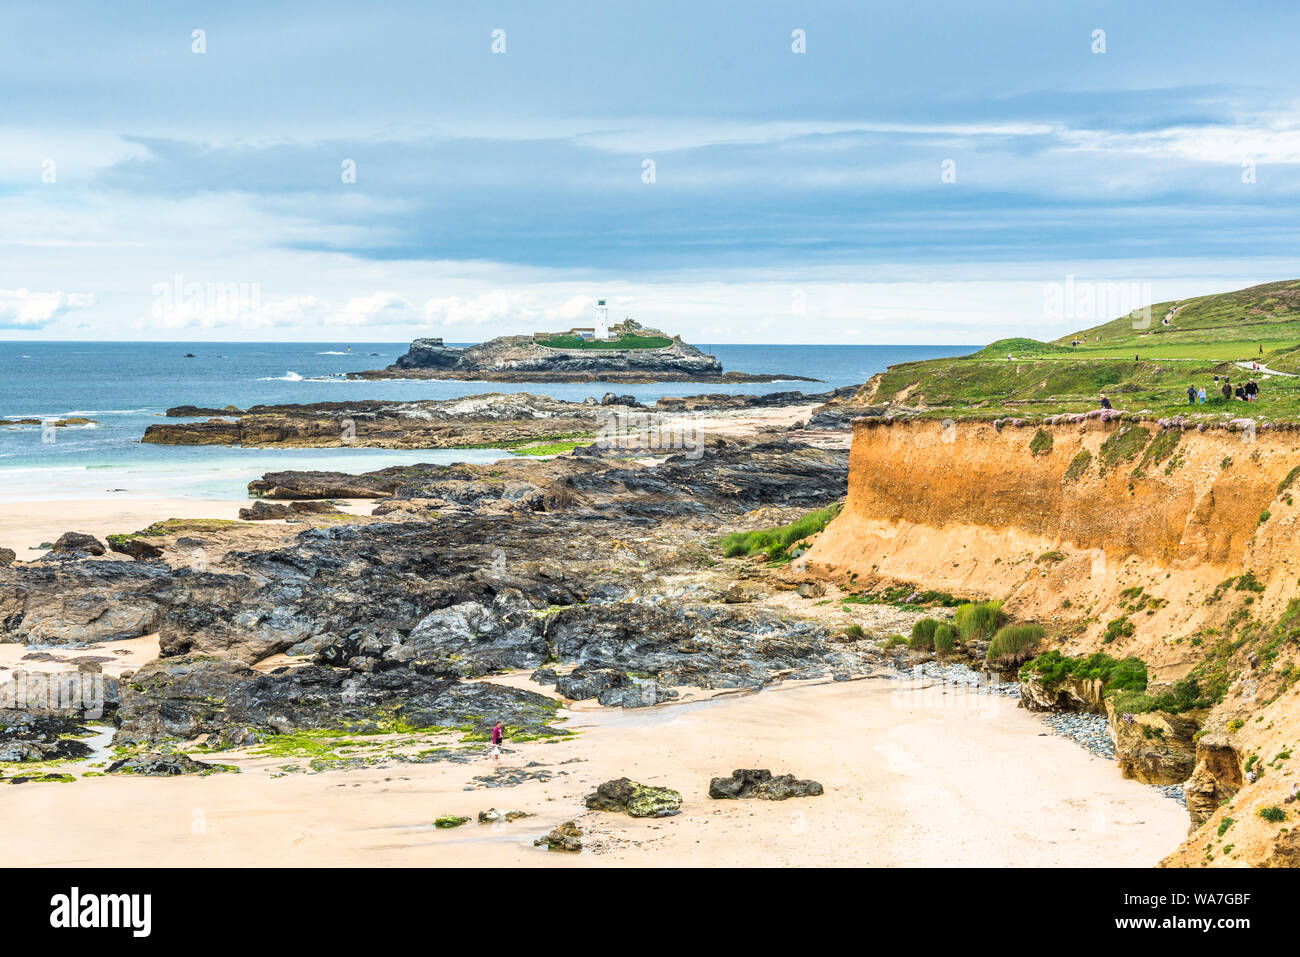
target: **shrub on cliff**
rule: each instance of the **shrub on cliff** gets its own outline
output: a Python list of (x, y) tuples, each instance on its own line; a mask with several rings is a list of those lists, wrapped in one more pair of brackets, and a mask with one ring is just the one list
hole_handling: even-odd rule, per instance
[(990, 638), (1005, 621), (1006, 617), (1000, 601), (989, 601), (980, 603), (972, 603), (960, 606), (955, 612), (954, 623), (958, 633), (963, 641), (982, 640)]
[(1053, 447), (1054, 441), (1051, 434), (1040, 428), (1036, 432), (1029, 444), (1029, 450), (1033, 456), (1037, 456), (1049, 453)]
[(1171, 688), (1156, 695), (1136, 690), (1118, 692), (1113, 699), (1113, 707), (1118, 712), (1140, 713), (1158, 711), (1174, 714), (1192, 710), (1210, 707), (1216, 703), (1216, 697), (1203, 692), (1197, 679), (1187, 678), (1175, 683)]
[(933, 643), (935, 651), (940, 654), (947, 654), (952, 652), (956, 645), (956, 632), (948, 623), (940, 623), (935, 629), (933, 637)]
[(1151, 437), (1151, 432), (1140, 426), (1127, 426), (1121, 428), (1106, 439), (1099, 449), (1099, 456), (1103, 470), (1113, 468), (1134, 458), (1145, 449)]
[(1004, 667), (1018, 666), (1032, 657), (1045, 636), (1045, 631), (1041, 626), (1032, 624), (1015, 624), (1004, 626), (997, 631), (989, 646), (987, 657), (989, 661)]
[(1072, 459), (1063, 476), (1064, 481), (1071, 482), (1077, 481), (1088, 469), (1092, 461), (1092, 453), (1086, 449), (1082, 449)]
[(915, 650), (931, 650), (935, 648), (934, 639), (936, 630), (940, 623), (932, 618), (921, 618), (914, 623), (911, 633), (911, 639), (908, 646)]
[(1103, 695), (1145, 691), (1148, 681), (1146, 664), (1136, 657), (1119, 660), (1100, 652), (1087, 656), (1071, 657), (1054, 650), (1039, 655), (1024, 665), (1020, 672), (1022, 679), (1031, 675), (1037, 676), (1041, 684), (1049, 690), (1055, 688), (1068, 679), (1085, 680), (1100, 680), (1103, 684)]

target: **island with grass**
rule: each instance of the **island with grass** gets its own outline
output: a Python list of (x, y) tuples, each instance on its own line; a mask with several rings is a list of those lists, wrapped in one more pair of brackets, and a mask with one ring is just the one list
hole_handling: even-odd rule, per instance
[(730, 383), (816, 380), (791, 374), (754, 374), (724, 370), (721, 361), (674, 335), (644, 327), (630, 318), (609, 328), (608, 334), (596, 335), (592, 329), (572, 329), (562, 332), (537, 332), (530, 336), (503, 336), (466, 348), (445, 345), (440, 338), (416, 338), (406, 353), (385, 369), (350, 373), (348, 378), (367, 379), (415, 378), (517, 382), (604, 382), (629, 384), (661, 382), (707, 382)]

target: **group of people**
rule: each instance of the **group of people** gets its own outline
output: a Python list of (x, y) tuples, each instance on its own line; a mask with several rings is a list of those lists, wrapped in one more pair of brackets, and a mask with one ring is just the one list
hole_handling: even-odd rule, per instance
[[(1259, 385), (1253, 378), (1249, 379), (1244, 383), (1232, 384), (1227, 376), (1214, 375), (1216, 389), (1225, 401), (1237, 400), (1250, 402), (1258, 400), (1259, 392)], [(1206, 388), (1189, 385), (1187, 391), (1188, 403), (1193, 405), (1206, 403), (1208, 397)]]

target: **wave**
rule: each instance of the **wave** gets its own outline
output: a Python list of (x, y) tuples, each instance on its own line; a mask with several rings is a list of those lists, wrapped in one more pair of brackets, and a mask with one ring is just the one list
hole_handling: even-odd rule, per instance
[(290, 369), (284, 376), (276, 377), (260, 377), (257, 381), (304, 381), (304, 377)]
[(328, 351), (324, 351), (315, 353), (318, 355), (348, 355), (349, 353), (341, 351), (335, 350)]

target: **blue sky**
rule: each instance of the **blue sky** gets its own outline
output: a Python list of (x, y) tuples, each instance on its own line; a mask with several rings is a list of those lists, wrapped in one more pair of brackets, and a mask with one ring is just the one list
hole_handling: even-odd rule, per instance
[[(1295, 46), (1300, 9), (1288, 3), (780, 3), (777, 2), (515, 3), (6, 3), (0, 38), (0, 337), (53, 338), (404, 340), (430, 334), (461, 342), (588, 320), (595, 296), (612, 298), (616, 312), (709, 342), (981, 342), (1008, 334), (1050, 338), (1083, 324), (1045, 312), (1045, 289), (1065, 282), (1126, 283), (1161, 300), (1300, 276), (1300, 123)], [(794, 30), (803, 31), (807, 52), (794, 53)], [(344, 161), (355, 163), (355, 182), (343, 182)], [(494, 31), (504, 31), (504, 52), (493, 52)]]

